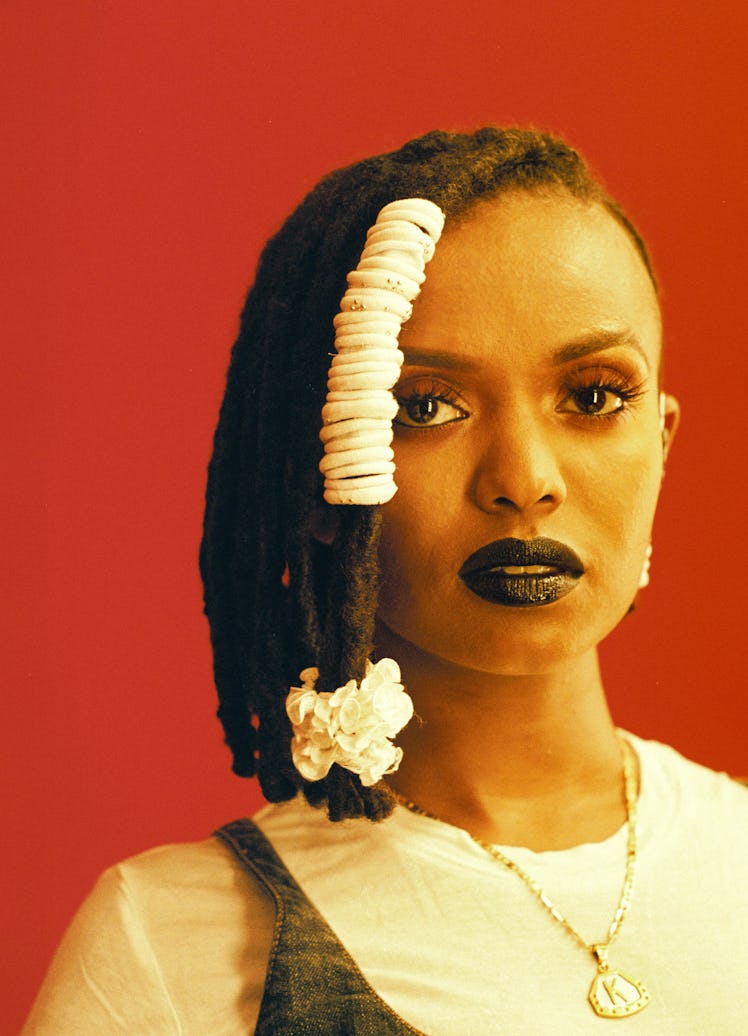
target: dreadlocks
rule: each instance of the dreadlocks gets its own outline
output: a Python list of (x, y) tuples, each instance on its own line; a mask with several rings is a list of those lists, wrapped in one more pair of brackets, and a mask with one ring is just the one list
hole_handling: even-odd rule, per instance
[(301, 668), (318, 666), (317, 690), (332, 690), (352, 678), (360, 679), (373, 648), (381, 509), (377, 506), (338, 506), (338, 530), (331, 546), (318, 542), (310, 526), (310, 516), (323, 505), (318, 464), (323, 451), (318, 436), (334, 333), (332, 322), (345, 287), (346, 273), (356, 266), (367, 231), (383, 205), (403, 197), (420, 196), (440, 205), (450, 223), (479, 199), (516, 189), (538, 192), (564, 191), (581, 200), (602, 204), (629, 233), (654, 282), (651, 266), (642, 240), (619, 206), (596, 184), (580, 156), (563, 141), (532, 130), (485, 128), (473, 134), (429, 133), (395, 152), (370, 158), (324, 177), (265, 247), (241, 317), (239, 336), (234, 346), (210, 465), (200, 564), (212, 641), (220, 720), (239, 776), (257, 776), (269, 801), (289, 800), (301, 787), (311, 804), (327, 803), (331, 820), (361, 816), (379, 820), (390, 813), (395, 801), (384, 784), (365, 789), (357, 777), (334, 764), (325, 780), (304, 782), (291, 762), (291, 729), (283, 703)]

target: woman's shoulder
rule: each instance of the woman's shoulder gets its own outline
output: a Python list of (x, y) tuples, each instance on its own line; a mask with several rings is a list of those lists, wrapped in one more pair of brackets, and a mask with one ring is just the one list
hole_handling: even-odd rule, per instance
[(680, 832), (687, 838), (693, 838), (702, 849), (718, 844), (741, 859), (748, 857), (748, 787), (725, 772), (716, 770), (686, 757), (670, 745), (629, 735), (640, 759), (641, 775), (640, 815), (644, 829), (651, 828), (660, 838)]
[(129, 894), (136, 896), (141, 904), (156, 903), (170, 897), (181, 898), (186, 891), (195, 899), (203, 895), (218, 896), (235, 894), (242, 881), (240, 870), (233, 855), (217, 838), (212, 836), (197, 841), (159, 845), (125, 859), (105, 870), (96, 885), (109, 890), (128, 890)]
[(645, 769), (649, 769), (651, 778), (669, 782), (674, 785), (684, 786), (705, 794), (735, 796), (739, 802), (744, 801), (742, 792), (748, 782), (748, 778), (730, 774), (725, 771), (714, 769), (686, 756), (673, 746), (660, 741), (648, 739), (626, 732), (626, 735), (634, 745)]
[(209, 940), (213, 946), (220, 944), (228, 957), (240, 947), (245, 956), (247, 943), (260, 947), (264, 962), (272, 934), (275, 912), (272, 902), (223, 842), (213, 836), (198, 841), (160, 845), (126, 859), (105, 871), (98, 880), (91, 898), (103, 910), (113, 911), (137, 924), (144, 933), (163, 967), (167, 967), (170, 956), (175, 956), (174, 966), (176, 971), (185, 953), (199, 952), (204, 948), (197, 945), (198, 940)]
[(77, 1032), (84, 1034), (117, 1031), (178, 1033), (184, 1030), (214, 1032), (247, 1030), (260, 1001), (276, 916), (271, 902), (220, 841), (210, 838), (195, 842), (164, 845), (130, 857), (104, 871), (74, 917), (56, 953), (24, 1032), (30, 1034)]
[(199, 841), (161, 845), (129, 857), (109, 867), (100, 875), (81, 909), (93, 917), (108, 917), (126, 929), (139, 928), (151, 938), (159, 938), (163, 931), (210, 917), (214, 927), (241, 915), (245, 921), (255, 915), (264, 916), (268, 910), (267, 898), (240, 865), (228, 848), (214, 836)]

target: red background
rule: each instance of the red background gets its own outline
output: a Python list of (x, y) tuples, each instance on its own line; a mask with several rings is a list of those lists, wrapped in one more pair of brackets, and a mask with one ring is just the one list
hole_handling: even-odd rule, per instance
[(232, 777), (218, 726), (196, 564), (205, 466), (239, 309), (263, 240), (323, 172), (432, 128), (471, 128), (486, 122), (530, 123), (564, 134), (583, 151), (637, 220), (652, 248), (664, 291), (669, 386), (685, 408), (656, 529), (652, 587), (604, 650), (605, 670), (617, 721), (718, 768), (747, 773), (744, 660), (745, 384), (748, 371), (744, 333), (746, 246), (743, 4), (661, 2), (393, 2), (359, 5), (180, 0), (15, 2), (0, 11), (6, 135), (2, 200), (11, 249), (3, 271), (7, 467), (2, 474), (8, 526), (2, 551), (10, 651), (4, 700), (7, 733), (3, 861), (12, 868), (2, 888), (13, 913), (4, 926), (3, 1025), (14, 1032), (71, 913), (103, 866), (157, 842), (203, 837), (221, 822), (257, 806), (255, 786)]

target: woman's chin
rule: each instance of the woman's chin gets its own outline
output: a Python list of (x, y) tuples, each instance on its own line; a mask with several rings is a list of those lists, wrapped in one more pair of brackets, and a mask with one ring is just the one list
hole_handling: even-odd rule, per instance
[[(500, 676), (527, 676), (548, 673), (570, 665), (589, 652), (615, 628), (629, 609), (630, 601), (627, 595), (606, 600), (604, 606), (589, 595), (582, 596), (572, 593), (557, 601), (537, 607), (510, 607), (478, 601), (475, 609), (454, 609), (448, 622), (443, 621), (445, 610), (434, 611), (425, 622), (414, 622), (414, 611), (378, 615), (376, 641), (379, 655), (390, 654), (402, 665), (427, 663), (429, 668), (444, 666)], [(432, 618), (442, 617), (442, 621), (432, 623)]]

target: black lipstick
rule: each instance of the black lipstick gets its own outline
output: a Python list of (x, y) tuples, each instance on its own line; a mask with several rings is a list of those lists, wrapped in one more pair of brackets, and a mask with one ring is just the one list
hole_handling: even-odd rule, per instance
[(552, 603), (572, 591), (585, 570), (579, 557), (570, 547), (552, 539), (538, 538), (528, 540), (505, 538), (481, 547), (466, 560), (458, 574), (465, 586), (479, 597), (492, 603), (513, 607), (536, 607)]

